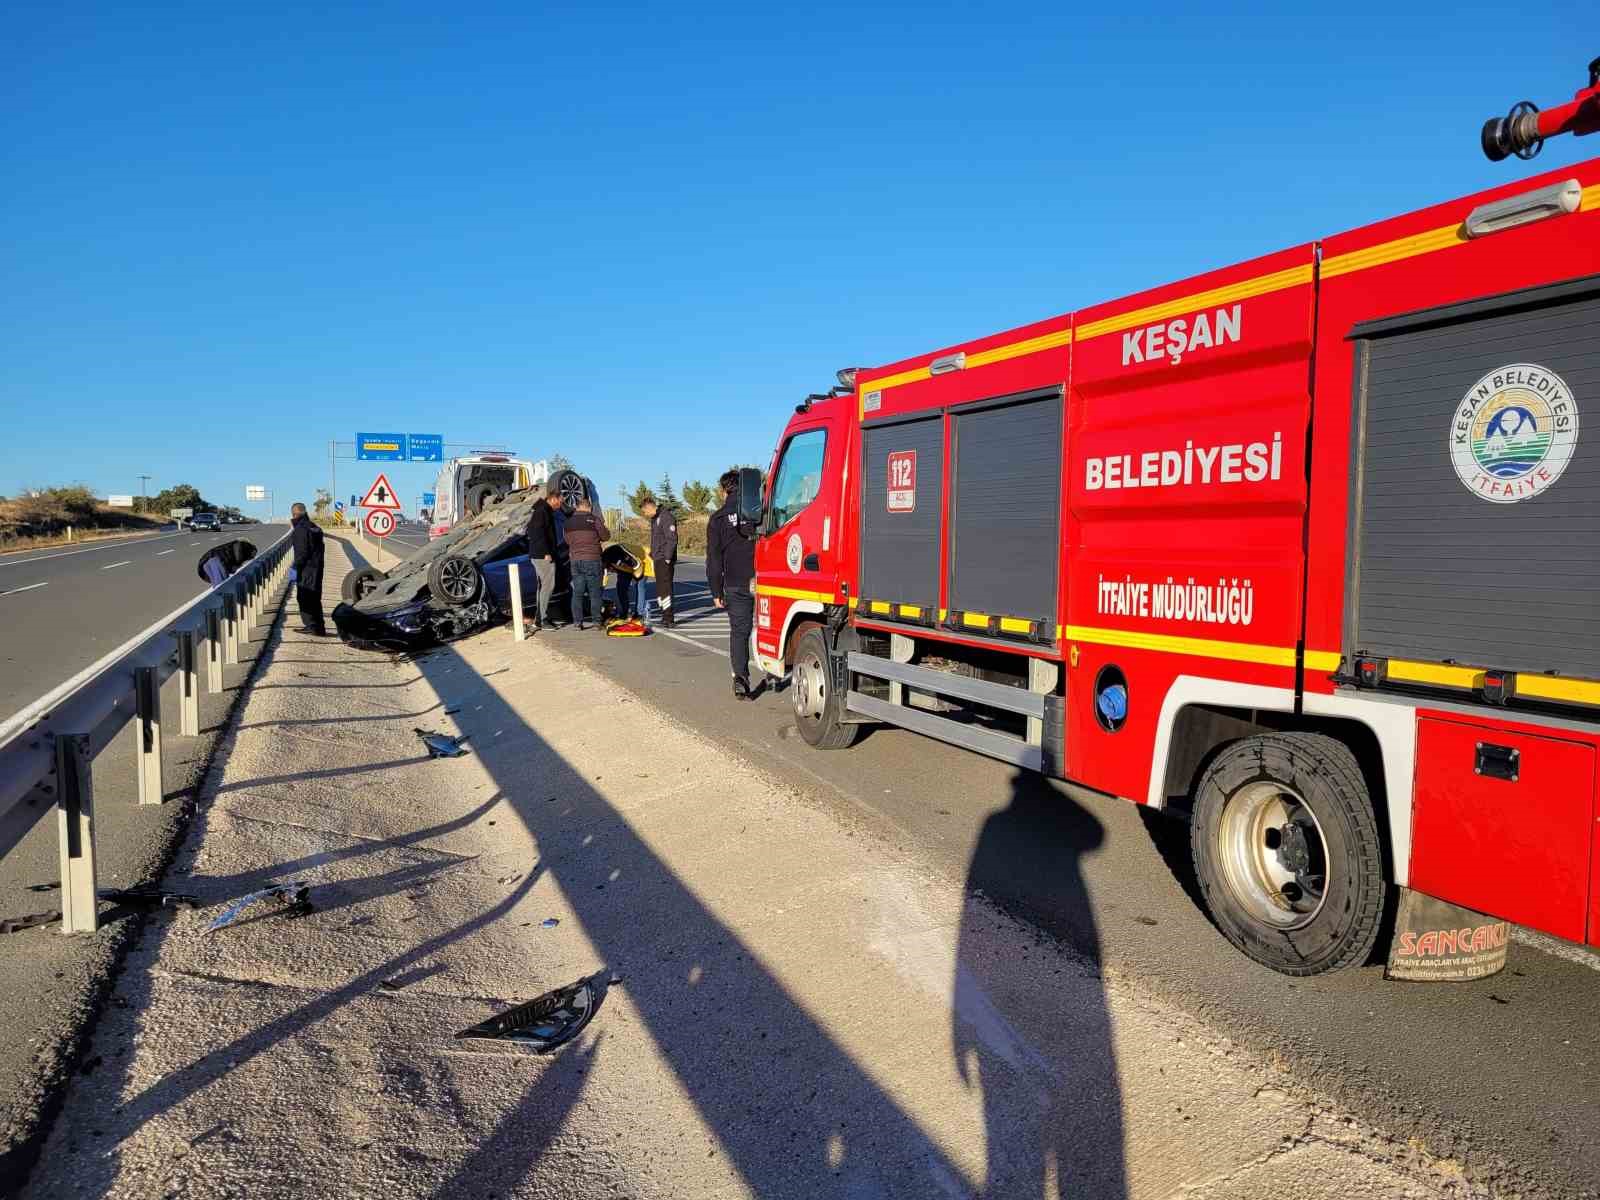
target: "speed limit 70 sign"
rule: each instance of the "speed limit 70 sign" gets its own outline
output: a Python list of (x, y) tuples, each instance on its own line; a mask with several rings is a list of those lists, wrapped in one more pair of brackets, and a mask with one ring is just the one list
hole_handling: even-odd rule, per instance
[(373, 509), (366, 515), (364, 523), (367, 533), (378, 538), (384, 538), (393, 533), (396, 523), (393, 513), (385, 509)]

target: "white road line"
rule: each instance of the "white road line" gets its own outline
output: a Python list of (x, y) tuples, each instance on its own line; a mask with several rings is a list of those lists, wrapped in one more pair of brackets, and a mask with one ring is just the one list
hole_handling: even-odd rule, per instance
[(110, 570), (124, 565), (128, 565), (133, 560), (122, 560), (124, 561), (106, 565), (101, 568), (103, 570)]
[(64, 551), (24, 558), (15, 558), (8, 556), (0, 559), (0, 567), (24, 564), (52, 559), (89, 553), (111, 548), (126, 548), (131, 541), (154, 542), (180, 536), (176, 533), (138, 538), (116, 538), (106, 539), (106, 544), (91, 546), (76, 550)]
[(29, 591), (48, 586), (48, 581), (37, 583), (0, 592), (0, 596), (7, 596)]
[(174, 553), (176, 548), (170, 549), (158, 552), (157, 556), (162, 556)]
[(653, 635), (663, 636), (706, 651), (728, 657), (728, 652), (725, 648), (711, 645), (661, 628), (654, 628)]
[(188, 544), (191, 546), (198, 546), (204, 543), (200, 541), (195, 541)]

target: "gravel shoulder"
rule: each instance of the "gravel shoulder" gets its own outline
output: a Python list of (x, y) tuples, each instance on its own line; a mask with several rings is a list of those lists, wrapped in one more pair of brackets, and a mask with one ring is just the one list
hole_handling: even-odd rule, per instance
[[(70, 1078), (94, 1058), (83, 1050), (125, 951), (145, 923), (145, 915), (108, 901), (100, 905), (101, 930), (89, 936), (62, 936), (58, 921), (0, 937), (0, 1026), (6, 1033), (0, 1040), (0, 1193), (5, 1193), (25, 1176)], [(164, 805), (139, 806), (131, 727), (94, 761), (95, 812), (98, 877), (100, 887), (135, 887), (160, 882), (196, 805), (202, 785), (261, 655), (271, 641), (275, 604), (240, 649), (240, 665), (226, 667), (221, 694), (201, 693), (201, 735), (187, 738), (176, 733), (178, 682), (175, 676), (164, 687)], [(0, 916), (13, 917), (59, 909), (58, 825), (46, 798), (39, 799), (39, 815), (30, 829), (0, 861)]]
[[(313, 909), (303, 916), (267, 903), (227, 930), (203, 932), (213, 909), (154, 922), (128, 957), (90, 1051), (101, 1066), (75, 1080), (27, 1196), (812, 1196), (1457, 1197), (1495, 1195), (1451, 1162), (1368, 1126), (1130, 979), (1104, 977), (1086, 960), (900, 848), (847, 821), (570, 658), (555, 640), (517, 644), (503, 629), (414, 660), (392, 660), (288, 632), (270, 650), (169, 881), (217, 902), (275, 882), (306, 881)], [(589, 974), (608, 982), (599, 1011), (580, 1038), (548, 1057), (451, 1036), (523, 999)], [(415, 729), (468, 734), (467, 757), (428, 759)], [(330, 538), (330, 594), (349, 553)]]

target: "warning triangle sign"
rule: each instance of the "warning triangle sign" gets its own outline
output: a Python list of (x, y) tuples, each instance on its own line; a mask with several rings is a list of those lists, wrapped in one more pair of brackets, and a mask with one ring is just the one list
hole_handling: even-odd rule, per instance
[(385, 473), (380, 473), (359, 503), (361, 507), (399, 511), (401, 506)]

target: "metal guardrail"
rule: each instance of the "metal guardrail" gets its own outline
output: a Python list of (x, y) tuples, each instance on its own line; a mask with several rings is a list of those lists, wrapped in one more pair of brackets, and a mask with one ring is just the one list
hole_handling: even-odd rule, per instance
[(268, 606), (286, 582), (289, 565), (289, 534), (284, 535), (224, 582), (202, 594), (0, 724), (0, 857), (6, 855), (51, 807), (58, 815), (63, 933), (94, 932), (97, 926), (93, 806), (93, 760), (126, 727), (132, 724), (140, 804), (163, 802), (161, 688), (170, 675), (180, 675), (178, 735), (198, 736), (201, 676), (208, 693), (217, 694), (224, 688), (224, 666), (238, 664), (240, 644), (266, 615)]

